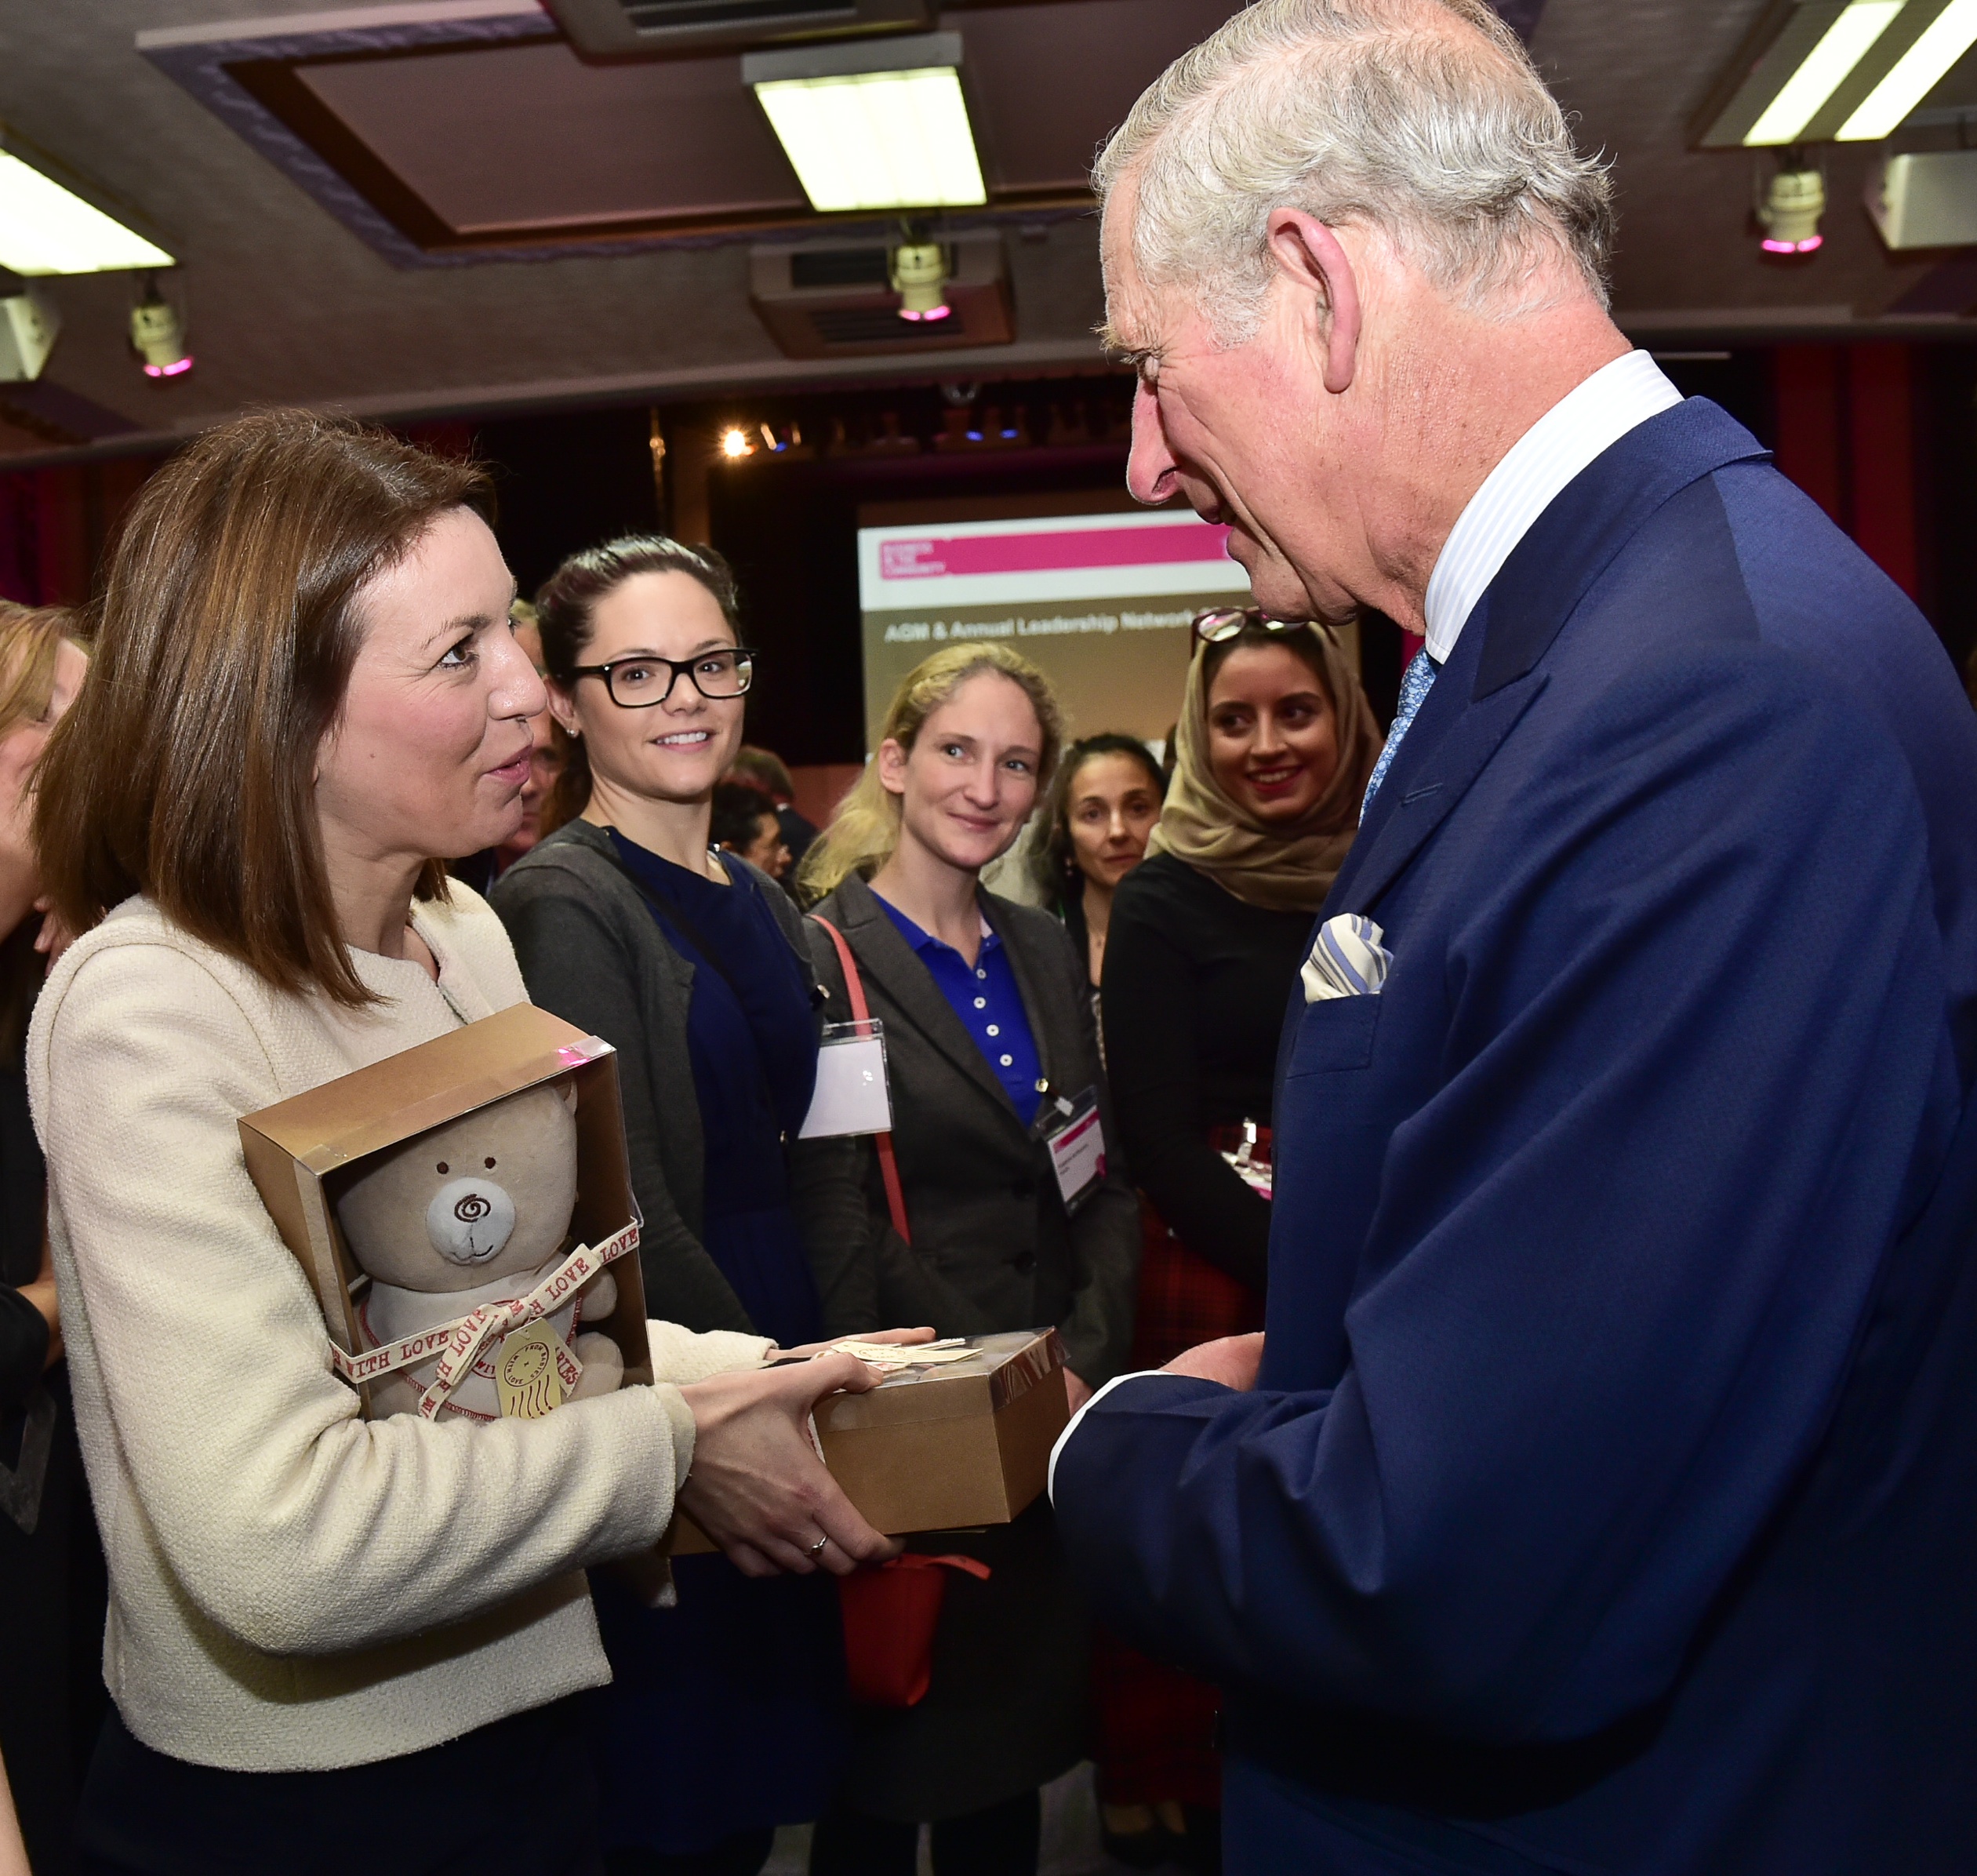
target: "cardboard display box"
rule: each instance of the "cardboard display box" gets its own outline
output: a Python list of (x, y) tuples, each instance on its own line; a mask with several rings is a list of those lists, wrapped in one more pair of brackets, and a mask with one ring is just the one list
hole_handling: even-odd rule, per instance
[[(1069, 1419), (1062, 1347), (1055, 1329), (1016, 1331), (965, 1338), (971, 1357), (935, 1366), (908, 1367), (891, 1373), (868, 1393), (834, 1394), (818, 1404), (814, 1418), (825, 1462), (852, 1503), (876, 1529), (889, 1535), (970, 1528), (1012, 1522), (1044, 1491), (1050, 1452)], [(675, 1555), (703, 1552), (714, 1547), (689, 1518), (676, 1518), (669, 1547)]]
[[(568, 1075), (577, 1095), (578, 1194), (569, 1244), (599, 1244), (639, 1217), (629, 1175), (614, 1052), (609, 1044), (532, 1005), (521, 1004), (242, 1118), (238, 1124), (248, 1169), (283, 1238), (311, 1278), (333, 1340), (347, 1354), (364, 1351), (355, 1306), (369, 1282), (353, 1260), (336, 1218), (336, 1202), (368, 1157), (511, 1095)], [(619, 1299), (612, 1316), (583, 1326), (610, 1336), (623, 1354), (626, 1385), (652, 1381), (639, 1260), (635, 1252), (612, 1263)], [(373, 1412), (369, 1383), (358, 1386), (367, 1417)]]

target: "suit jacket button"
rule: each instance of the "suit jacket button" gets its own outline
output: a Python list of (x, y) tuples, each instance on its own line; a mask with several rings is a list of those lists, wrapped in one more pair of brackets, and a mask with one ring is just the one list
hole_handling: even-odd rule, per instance
[(1019, 1254), (1012, 1261), (1014, 1269), (1020, 1274), (1027, 1275), (1034, 1271), (1037, 1263), (1036, 1254), (1031, 1252), (1025, 1252)]

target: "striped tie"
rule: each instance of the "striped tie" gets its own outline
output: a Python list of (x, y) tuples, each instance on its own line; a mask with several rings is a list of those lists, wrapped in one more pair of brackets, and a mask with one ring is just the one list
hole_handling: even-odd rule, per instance
[(1403, 675), (1395, 716), (1384, 746), (1370, 777), (1362, 802), (1361, 821), (1404, 739), (1434, 682), (1439, 668), (1424, 646), (1411, 661)]

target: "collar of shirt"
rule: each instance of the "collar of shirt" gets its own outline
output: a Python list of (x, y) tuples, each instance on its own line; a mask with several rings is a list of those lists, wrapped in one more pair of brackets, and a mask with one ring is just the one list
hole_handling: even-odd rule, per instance
[(1601, 454), (1643, 422), (1684, 400), (1648, 352), (1637, 349), (1606, 365), (1575, 388), (1533, 424), (1503, 457), (1463, 509), (1436, 561), (1424, 601), (1426, 650), (1438, 667), (1449, 657), (1473, 609), (1518, 543), (1556, 496)]
[[(939, 938), (924, 929), (889, 901), (874, 894), (898, 929), (915, 951), (932, 948), (959, 957), (960, 954)], [(1001, 947), (999, 937), (983, 914), (978, 913), (983, 954)]]

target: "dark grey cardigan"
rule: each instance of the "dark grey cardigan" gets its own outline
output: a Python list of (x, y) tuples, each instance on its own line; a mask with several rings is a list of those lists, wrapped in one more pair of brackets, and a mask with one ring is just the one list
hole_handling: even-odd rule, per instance
[[(891, 1228), (876, 1154), (870, 1140), (799, 1141), (794, 1160), (829, 1334), (852, 1333), (872, 1324), (931, 1324), (945, 1335), (1058, 1325), (1070, 1368), (1094, 1387), (1123, 1370), (1132, 1341), (1140, 1236), (1138, 1205), (1126, 1176), (1099, 1052), (1086, 973), (1060, 924), (1047, 913), (982, 892), (979, 903), (1009, 956), (1046, 1078), (1067, 1094), (1096, 1087), (1108, 1148), (1109, 1170), (1101, 1188), (1074, 1216), (1067, 1216), (1045, 1147), (1034, 1140), (970, 1034), (866, 883), (854, 874), (815, 909), (841, 930), (857, 961), (871, 1013), (883, 1022), (896, 1147), (913, 1242), (906, 1245)], [(850, 1015), (841, 970), (828, 936), (812, 923), (809, 939), (829, 1021)]]
[[(616, 1050), (632, 1183), (645, 1220), (640, 1252), (649, 1314), (698, 1330), (756, 1331), (740, 1300), (700, 1242), (704, 1203), (704, 1140), (688, 1049), (687, 1023), (695, 966), (667, 944), (643, 896), (620, 867), (604, 830), (581, 820), (568, 823), (514, 863), (489, 895), (510, 935), (532, 1001), (612, 1045)], [(799, 917), (784, 892), (765, 874), (749, 867), (808, 975), (815, 981)]]

